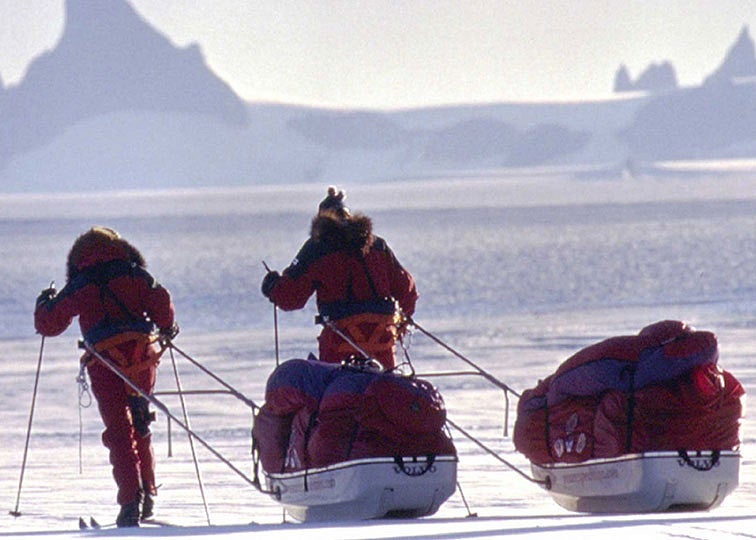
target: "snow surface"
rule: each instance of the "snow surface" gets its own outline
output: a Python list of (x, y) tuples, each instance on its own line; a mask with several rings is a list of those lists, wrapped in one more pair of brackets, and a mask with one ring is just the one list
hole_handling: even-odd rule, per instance
[[(376, 226), (417, 279), (421, 294), (416, 321), (518, 392), (530, 387), (578, 349), (609, 336), (634, 333), (650, 322), (674, 317), (719, 335), (720, 365), (734, 374), (751, 394), (756, 388), (756, 237), (756, 178), (745, 176), (581, 181), (564, 176), (493, 175), (346, 188), (352, 208), (370, 213)], [(582, 515), (563, 510), (542, 490), (454, 432), (459, 455), (459, 490), (434, 516), (418, 520), (312, 524), (283, 523), (282, 509), (196, 445), (210, 520), (204, 510), (186, 436), (173, 424), (170, 440), (164, 415), (153, 428), (159, 480), (158, 517), (182, 527), (78, 532), (78, 516), (111, 523), (116, 513), (114, 484), (99, 436), (102, 428), (95, 406), (78, 409), (76, 327), (59, 337), (46, 339), (27, 463), (16, 518), (0, 512), (0, 536), (17, 538), (109, 536), (128, 537), (264, 537), (475, 539), (492, 538), (605, 538), (611, 535), (653, 538), (735, 539), (756, 530), (756, 472), (753, 418), (744, 421), (740, 487), (717, 509), (707, 512), (633, 515)], [(6, 510), (14, 511), (40, 341), (33, 333), (31, 314), (34, 298), (52, 279), (64, 283), (64, 260), (74, 238), (92, 224), (110, 224), (141, 248), (153, 272), (174, 294), (182, 330), (176, 345), (260, 404), (266, 379), (275, 364), (272, 306), (258, 293), (264, 260), (275, 269), (287, 265), (304, 238), (324, 185), (194, 191), (133, 192), (92, 195), (0, 195), (0, 337), (6, 357), (0, 368), (3, 392), (0, 401), (0, 498)], [(526, 474), (529, 466), (504, 435), (504, 398), (477, 376), (433, 379), (444, 395), (450, 417)], [(251, 475), (249, 409), (228, 394), (195, 394), (186, 396), (192, 427), (244, 472)], [(282, 359), (304, 356), (316, 347), (312, 302), (303, 312), (278, 314)], [(416, 332), (409, 352), (419, 373), (467, 369), (467, 365)], [(176, 356), (184, 390), (219, 389), (218, 385)], [(177, 388), (169, 356), (164, 356), (157, 391), (168, 392)], [(163, 402), (180, 415), (177, 398), (163, 393)], [(510, 435), (517, 403), (510, 403)]]

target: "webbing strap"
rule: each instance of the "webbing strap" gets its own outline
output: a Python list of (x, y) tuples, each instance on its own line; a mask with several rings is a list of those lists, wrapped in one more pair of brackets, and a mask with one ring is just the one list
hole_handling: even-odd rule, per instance
[[(159, 364), (163, 350), (154, 348), (159, 339), (157, 335), (151, 335), (135, 332), (125, 332), (101, 341), (94, 345), (94, 349), (99, 353), (106, 354), (128, 377), (133, 379), (139, 373)], [(136, 341), (137, 346), (133, 348), (131, 354), (127, 356), (119, 346)], [(84, 365), (97, 356), (88, 351), (82, 357), (81, 361)], [(152, 355), (148, 349), (153, 347)]]

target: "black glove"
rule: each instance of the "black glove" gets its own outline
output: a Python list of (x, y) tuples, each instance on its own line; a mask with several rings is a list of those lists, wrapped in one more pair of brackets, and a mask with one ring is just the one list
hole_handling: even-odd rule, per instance
[(36, 300), (36, 306), (38, 307), (42, 306), (46, 304), (50, 301), (56, 296), (57, 292), (54, 286), (43, 290), (39, 295)]
[(262, 282), (261, 289), (262, 294), (266, 297), (270, 299), (270, 295), (276, 283), (280, 278), (280, 274), (276, 271), (269, 271), (264, 278)]
[(170, 328), (163, 328), (159, 329), (160, 338), (164, 338), (170, 340), (174, 339), (178, 334), (180, 330), (178, 325), (175, 321)]

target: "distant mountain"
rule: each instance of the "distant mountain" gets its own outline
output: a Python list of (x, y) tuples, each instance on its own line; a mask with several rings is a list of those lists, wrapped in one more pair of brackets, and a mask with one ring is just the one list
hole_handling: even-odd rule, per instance
[[(742, 79), (756, 76), (756, 53), (754, 43), (746, 24), (741, 31), (733, 45), (729, 49), (721, 65), (704, 80), (704, 85), (718, 83), (729, 83)], [(652, 63), (633, 81), (626, 66), (622, 63), (615, 74), (614, 83), (614, 92), (646, 91), (651, 92), (667, 91), (677, 87), (677, 76), (673, 65), (669, 62), (663, 62), (659, 64)]]
[(738, 79), (756, 77), (756, 53), (754, 43), (747, 26), (744, 26), (735, 42), (731, 47), (726, 55), (724, 60), (718, 69), (713, 72), (705, 81), (706, 84), (737, 81)]
[(209, 70), (198, 47), (194, 45), (182, 50), (177, 48), (142, 19), (125, 0), (65, 0), (65, 29), (54, 50), (41, 55), (32, 62), (23, 81), (5, 92), (5, 102), (0, 112), (0, 166), (12, 155), (35, 149), (49, 143), (80, 121), (119, 111), (146, 111), (177, 112), (206, 115), (232, 125), (244, 125), (247, 121), (245, 105), (227, 84)]
[(678, 87), (676, 71), (670, 62), (663, 62), (659, 64), (652, 63), (641, 73), (635, 81), (631, 80), (627, 67), (623, 63), (620, 67), (615, 75), (614, 92), (627, 92), (634, 91), (657, 92), (666, 91), (674, 89)]
[(629, 152), (634, 158), (648, 160), (741, 158), (756, 157), (754, 150), (756, 143), (756, 56), (754, 52), (754, 42), (745, 26), (719, 66), (707, 79), (702, 86), (654, 98), (640, 109), (634, 120), (623, 132), (622, 137), (628, 143)]
[(628, 169), (645, 174), (657, 170), (652, 161), (756, 156), (756, 84), (753, 78), (753, 44), (746, 27), (716, 73), (699, 88), (679, 89), (671, 63), (649, 68), (634, 82), (625, 68), (617, 73), (616, 83), (634, 90), (662, 87), (664, 92), (636, 92), (615, 100), (562, 103), (496, 103), (388, 111), (323, 109), (280, 104), (245, 103), (208, 68), (198, 47), (178, 48), (139, 16), (126, 0), (65, 0), (65, 28), (57, 47), (34, 60), (19, 85), (0, 89), (0, 192), (112, 190), (242, 185), (272, 183), (381, 181), (444, 175), (466, 176), (481, 171), (515, 167), (583, 171), (617, 175)]
[(756, 82), (736, 84), (710, 84), (655, 98), (640, 108), (633, 122), (623, 131), (622, 136), (627, 143), (629, 154), (635, 158), (649, 161), (660, 160), (683, 160), (756, 157)]

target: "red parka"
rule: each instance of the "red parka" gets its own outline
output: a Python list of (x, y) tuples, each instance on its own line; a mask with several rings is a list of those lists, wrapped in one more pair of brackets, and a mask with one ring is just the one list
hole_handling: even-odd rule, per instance
[(93, 235), (91, 239), (73, 247), (68, 261), (68, 279), (65, 287), (55, 296), (35, 309), (35, 328), (41, 334), (47, 336), (60, 335), (78, 315), (82, 336), (93, 345), (113, 335), (127, 331), (149, 333), (154, 329), (169, 329), (174, 323), (174, 309), (169, 293), (144, 269), (144, 261), (139, 253), (126, 242), (119, 242)]
[[(113, 230), (97, 226), (79, 237), (69, 253), (67, 265), (67, 284), (58, 294), (53, 290), (44, 291), (38, 300), (34, 315), (36, 331), (45, 336), (54, 336), (63, 332), (77, 315), (83, 337), (98, 353), (113, 363), (147, 396), (153, 391), (161, 350), (153, 333), (157, 330), (168, 331), (174, 324), (174, 309), (170, 295), (147, 271), (141, 254)], [(156, 495), (153, 451), (149, 429), (150, 416), (148, 402), (94, 355), (86, 353), (81, 362), (86, 365), (105, 429), (102, 435), (103, 444), (109, 449), (113, 472), (118, 488), (117, 501), (123, 506), (138, 503), (144, 494)]]
[[(368, 315), (380, 315), (392, 325), (397, 305), (406, 316), (414, 315), (418, 294), (413, 277), (399, 262), (385, 240), (372, 234), (372, 222), (368, 217), (360, 214), (350, 215), (344, 218), (335, 213), (327, 212), (318, 214), (313, 220), (310, 237), (301, 248), (296, 257), (269, 292), (269, 298), (283, 310), (295, 310), (304, 307), (311, 296), (315, 292), (320, 321), (333, 321), (362, 346), (370, 347), (370, 340), (390, 344), (390, 351), (373, 355), (387, 367), (393, 367), (395, 363), (393, 346), (397, 328), (380, 328), (388, 333), (383, 338), (375, 335), (375, 328), (358, 330), (340, 323), (355, 320), (386, 326)], [(343, 360), (343, 342), (327, 326), (319, 338), (321, 360), (335, 362)]]

